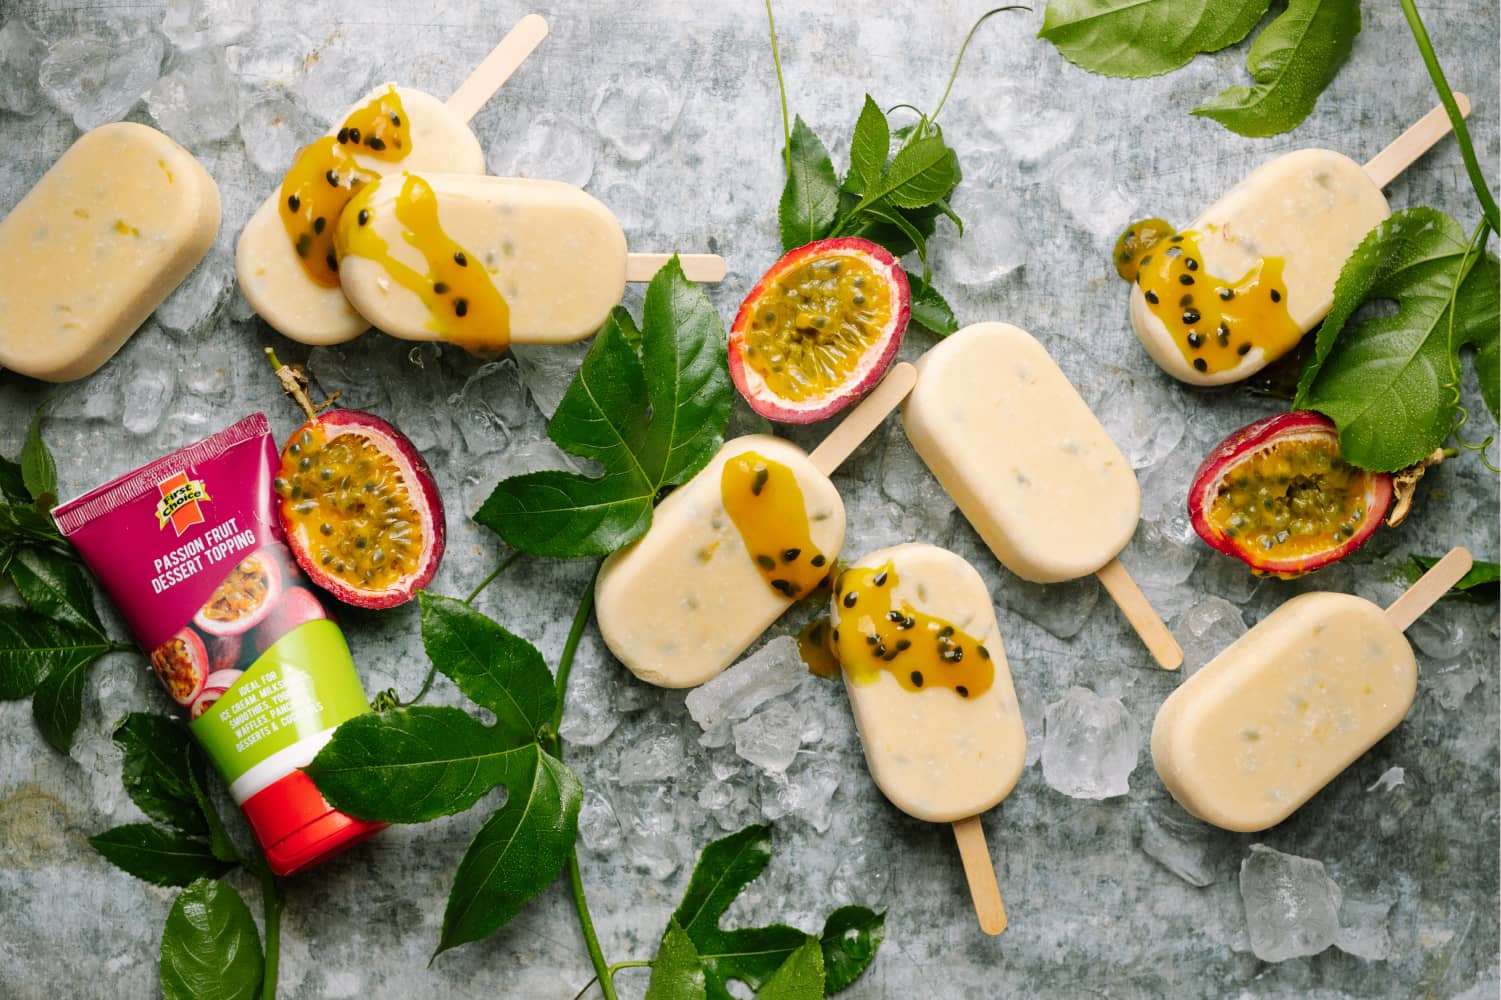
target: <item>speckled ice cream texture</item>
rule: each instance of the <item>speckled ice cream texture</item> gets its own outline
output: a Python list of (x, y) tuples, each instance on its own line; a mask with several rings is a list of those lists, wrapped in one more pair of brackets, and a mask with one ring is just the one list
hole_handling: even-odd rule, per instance
[[(571, 765), (613, 812), (620, 846), (580, 850), (595, 920), (610, 959), (648, 958), (702, 844), (769, 811), (776, 815), (777, 856), (727, 919), (750, 924), (783, 919), (812, 931), (833, 906), (856, 901), (889, 909), (885, 946), (848, 997), (1495, 997), (1497, 978), (1497, 608), (1445, 602), (1411, 634), (1420, 662), (1420, 694), (1409, 719), (1287, 823), (1255, 838), (1189, 828), (1182, 851), (1207, 887), (1195, 888), (1159, 861), (1183, 826), (1151, 826), (1151, 856), (1139, 846), (1147, 818), (1176, 808), (1143, 759), (1124, 797), (1082, 802), (1048, 788), (1035, 761), (986, 826), (1011, 921), (1005, 936), (988, 940), (975, 927), (951, 833), (898, 814), (869, 782), (842, 692), (815, 679), (757, 709), (796, 704), (804, 738), (785, 775), (767, 775), (735, 756), (732, 739), (706, 749), (679, 693), (646, 688), (611, 660), (591, 628), (573, 676)], [(1398, 592), (1390, 572), (1412, 552), (1436, 554), (1457, 542), (1497, 559), (1497, 480), (1468, 453), (1429, 474), (1412, 520), (1305, 582), (1259, 581), (1195, 541), (1180, 508), (1196, 460), (1229, 431), (1278, 407), (1240, 392), (1193, 392), (1162, 375), (1136, 343), (1107, 257), (1109, 238), (1132, 214), (1187, 219), (1260, 162), (1288, 149), (1322, 144), (1364, 161), (1435, 102), (1396, 5), (1368, 4), (1353, 56), (1306, 123), (1288, 136), (1249, 141), (1187, 111), (1244, 75), (1245, 44), (1153, 81), (1106, 80), (1077, 71), (1034, 35), (1041, 12), (998, 15), (978, 35), (942, 121), (966, 168), (966, 238), (942, 226), (939, 282), (962, 321), (1007, 320), (1041, 338), (1138, 467), (1147, 521), (1123, 556), (1169, 621), (1216, 595), (1254, 624), (1289, 595), (1311, 589), (1349, 590), (1384, 603)], [(289, 146), (314, 134), (373, 81), (390, 78), (444, 95), (528, 7), (484, 2), (296, 5), (277, 0), (228, 44), (242, 124), (223, 141), (183, 139), (216, 176), (225, 204), (219, 245), (174, 303), (91, 380), (58, 388), (0, 375), (0, 454), (15, 456), (29, 415), (44, 399), (64, 495), (72, 495), (261, 407), (283, 435), (297, 422), (259, 354), (266, 344), (297, 361), (309, 356), (253, 320), (227, 280), (235, 234), (278, 179), (240, 137)], [(492, 166), (585, 182), (621, 218), (633, 250), (714, 250), (727, 256), (729, 278), (709, 293), (725, 319), (776, 254), (780, 121), (761, 5), (700, 5), (689, 18), (673, 0), (543, 6), (553, 34), (474, 123)], [(172, 893), (132, 879), (98, 859), (83, 838), (139, 816), (122, 791), (110, 727), (126, 711), (168, 707), (139, 660), (116, 655), (94, 669), (75, 750), (65, 758), (42, 743), (23, 701), (0, 706), (0, 995), (24, 999), (151, 996), (162, 924)], [(566, 893), (553, 886), (501, 932), (428, 965), (453, 868), (495, 798), (464, 815), (390, 833), (288, 884), (281, 971), (283, 997), (571, 997), (592, 975)], [(975, 562), (993, 593), (1031, 744), (1041, 748), (1043, 711), (1075, 684), (1120, 701), (1144, 731), (1178, 677), (1157, 670), (1093, 581), (1041, 590), (1004, 572), (947, 502), (894, 426), (867, 444), (835, 478), (849, 508), (848, 556), (913, 539), (949, 546)], [(502, 546), (468, 519), (498, 478), (563, 462), (509, 364), (487, 370), (456, 350), (374, 337), (312, 355), (327, 387), (405, 427), (435, 467), (450, 510), (450, 549), (435, 589), (462, 595), (494, 565)], [(932, 107), (978, 4), (778, 6), (790, 101), (843, 161), (862, 95)], [(1252, 954), (1237, 877), (1252, 841), (1322, 863), (1347, 898), (1389, 908), (1390, 959), (1371, 962), (1338, 950), (1267, 966)], [(1482, 164), (1498, 163), (1496, 2), (1424, 10), (1450, 79), (1477, 99), (1471, 125)], [(525, 559), (484, 595), (482, 609), (533, 641), (555, 664), (589, 564)], [(349, 611), (343, 620), (369, 689), (415, 690), (425, 669), (414, 607), (381, 615)], [(0, 211), (8, 210), (78, 134), (72, 117), (41, 101), (31, 115), (0, 112)], [(162, 4), (101, 8), (0, 0), (0, 22), (17, 15), (49, 44), (81, 32), (109, 38), (159, 30)], [(1386, 190), (1394, 208), (1427, 203), (1472, 226), (1477, 210), (1451, 141)], [(627, 749), (674, 735), (683, 759), (645, 761), (677, 777), (622, 786), (614, 778)], [(591, 834), (610, 845), (611, 817), (591, 798)], [(1477, 439), (1489, 422), (1478, 396), (1466, 393)], [(647, 976), (621, 973), (622, 996), (641, 996)], [(1368, 790), (1392, 766), (1405, 768), (1401, 786)], [(740, 406), (731, 433), (765, 430)], [(901, 356), (914, 359), (931, 340), (914, 330)], [(521, 369), (549, 399), (545, 365)], [(458, 705), (454, 687), (441, 681), (432, 700)], [(772, 634), (792, 632), (804, 619), (794, 610)], [(806, 447), (823, 434), (815, 428), (790, 435)], [(144, 102), (127, 117), (150, 122)]]

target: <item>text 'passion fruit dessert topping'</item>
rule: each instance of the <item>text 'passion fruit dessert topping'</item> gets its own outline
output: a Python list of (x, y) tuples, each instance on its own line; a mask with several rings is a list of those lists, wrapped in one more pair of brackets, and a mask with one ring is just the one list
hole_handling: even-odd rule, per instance
[(836, 596), (842, 610), (840, 627), (831, 634), (835, 655), (855, 684), (871, 683), (882, 670), (889, 672), (906, 691), (917, 691), (932, 687), (947, 687), (963, 698), (975, 697), (988, 691), (994, 679), (994, 667), (987, 647), (948, 621), (912, 608), (906, 601), (894, 602), (891, 592), (898, 582), (894, 567), (889, 561), (878, 568), (856, 567), (845, 571), (835, 584)]
[(910, 290), (905, 272), (886, 249), (858, 237), (821, 240), (787, 253), (763, 276), (741, 305), (729, 335), (729, 367), (734, 384), (756, 412), (778, 422), (809, 423), (830, 417), (850, 405), (881, 380), (895, 356), (910, 317)]
[(750, 450), (726, 461), (721, 474), (721, 493), (724, 506), (763, 578), (780, 596), (795, 599), (809, 595), (826, 579), (830, 571), (829, 558), (813, 544), (805, 501), (792, 469)]
[(1335, 425), (1321, 414), (1300, 411), (1263, 418), (1232, 434), (1209, 454), (1195, 475), (1187, 502), (1195, 531), (1213, 548), (1246, 562), (1255, 572), (1292, 578), (1339, 560), (1361, 546), (1379, 526), (1392, 500), (1392, 476), (1358, 469), (1342, 460)]

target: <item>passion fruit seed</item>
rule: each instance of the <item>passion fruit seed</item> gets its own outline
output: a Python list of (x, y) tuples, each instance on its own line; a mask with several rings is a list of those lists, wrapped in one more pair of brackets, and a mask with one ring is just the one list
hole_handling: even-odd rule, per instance
[(250, 558), (239, 563), (220, 586), (215, 590), (199, 613), (210, 621), (223, 622), (237, 621), (261, 607), (266, 601), (269, 589), (268, 570), (257, 558)]
[(1210, 504), (1207, 518), (1227, 535), (1242, 544), (1285, 558), (1320, 552), (1354, 536), (1365, 516), (1365, 482), (1362, 474), (1340, 458), (1335, 441), (1320, 439), (1299, 439), (1264, 447), (1233, 467)]

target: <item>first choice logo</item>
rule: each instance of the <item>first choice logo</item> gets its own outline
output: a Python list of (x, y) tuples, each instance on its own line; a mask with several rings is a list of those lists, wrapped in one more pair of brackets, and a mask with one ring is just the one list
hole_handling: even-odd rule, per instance
[(185, 473), (179, 472), (158, 483), (158, 487), (161, 497), (156, 509), (160, 529), (165, 529), (170, 522), (179, 538), (190, 527), (202, 523), (206, 520), (199, 503), (212, 501), (202, 480), (189, 480)]

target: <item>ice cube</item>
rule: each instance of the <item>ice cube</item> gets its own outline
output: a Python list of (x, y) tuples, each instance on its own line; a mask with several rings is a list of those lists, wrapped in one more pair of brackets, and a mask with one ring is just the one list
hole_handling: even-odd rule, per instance
[(1339, 888), (1327, 874), (1322, 862), (1277, 851), (1262, 844), (1252, 844), (1250, 854), (1241, 862), (1240, 889), (1245, 908), (1252, 952), (1262, 961), (1273, 962), (1319, 954), (1335, 942), (1339, 927), (1338, 917), (1342, 895)]
[(630, 862), (656, 880), (667, 879), (682, 863), (684, 846), (676, 832), (676, 812), (673, 790), (665, 784), (653, 785), (626, 791), (614, 803), (624, 836), (624, 846)]
[(593, 668), (576, 670), (572, 676), (563, 720), (559, 728), (559, 735), (573, 746), (597, 746), (605, 741), (619, 725), (620, 719), (613, 677), (610, 672), (611, 665), (602, 657), (597, 637), (587, 634), (583, 638), (576, 662), (591, 664)]
[(744, 759), (769, 772), (776, 773), (784, 772), (796, 756), (801, 743), (801, 720), (797, 707), (789, 701), (779, 701), (733, 726), (735, 752)]
[[(1013, 188), (999, 181), (998, 172), (982, 168), (971, 183), (962, 184), (952, 196), (951, 207), (967, 223), (963, 236), (954, 230), (940, 229), (941, 237), (932, 241), (932, 265), (938, 274), (961, 285), (979, 289), (993, 285), (1026, 264), (1032, 244), (1022, 230), (1016, 215), (1015, 204), (1018, 196)], [(966, 180), (972, 180), (972, 170), (966, 164)]]
[(791, 815), (804, 820), (817, 832), (826, 832), (832, 824), (831, 802), (840, 782), (841, 768), (835, 762), (825, 759), (815, 758), (792, 774), (771, 773), (767, 779), (771, 785), (771, 795), (762, 794), (762, 813), (767, 820), (776, 821)]
[(585, 791), (578, 815), (578, 833), (587, 849), (599, 852), (611, 851), (621, 843), (621, 826), (611, 802), (604, 794), (596, 789), (590, 788)]
[(225, 137), (236, 129), (239, 119), (239, 91), (221, 49), (204, 49), (188, 53), (174, 60), (172, 69), (158, 80), (146, 95), (147, 109), (162, 130), (183, 145), (194, 148)]
[(164, 35), (179, 49), (193, 49), (203, 46), (222, 46), (247, 34), (255, 24), (256, 5), (238, 0), (167, 0), (161, 28)]
[(601, 136), (613, 145), (621, 157), (632, 162), (644, 161), (656, 145), (672, 131), (682, 108), (683, 97), (652, 73), (626, 73), (604, 84), (596, 94), (593, 107), (594, 123)]
[(54, 105), (71, 116), (80, 129), (87, 130), (123, 118), (158, 78), (164, 51), (162, 40), (154, 34), (110, 44), (92, 35), (72, 36), (53, 44), (41, 66), (39, 79), (41, 88)]
[(234, 281), (234, 265), (232, 256), (228, 251), (214, 248), (156, 310), (155, 318), (164, 329), (175, 332), (187, 332), (211, 315), (228, 296)]
[(1389, 792), (1400, 786), (1405, 785), (1405, 768), (1397, 766), (1385, 770), (1372, 785), (1368, 787), (1366, 791), (1373, 792), (1378, 791)]
[(505, 448), (511, 437), (512, 431), (527, 420), (526, 392), (515, 358), (507, 357), (481, 366), (466, 380), (461, 391), (450, 396), (448, 401), (470, 456), (481, 456)]
[(1339, 926), (1334, 943), (1339, 950), (1356, 957), (1372, 961), (1383, 961), (1391, 958), (1392, 948), (1389, 920), (1392, 903), (1374, 900), (1366, 901), (1346, 898), (1338, 908)]
[[(279, 19), (262, 26), (251, 43), (227, 46), (226, 57), (237, 78), (255, 84), (285, 86), (304, 75), (316, 51), (312, 41), (285, 21)], [(356, 98), (357, 94), (348, 94), (350, 104)]]
[(0, 29), (0, 109), (24, 115), (31, 114), (40, 108), (42, 100), (39, 84), (40, 67), (47, 54), (47, 46), (17, 14), (10, 17)]
[[(370, 90), (376, 81), (377, 61), (371, 58), (367, 42), (360, 40), (352, 40), (346, 36), (333, 38), (307, 55), (304, 62), (305, 71), (297, 88), (303, 102), (316, 121), (325, 125), (331, 125), (342, 118), (352, 104)], [(290, 48), (280, 59), (288, 58), (293, 54)]]
[(1143, 851), (1172, 873), (1191, 885), (1202, 888), (1216, 881), (1212, 855), (1213, 832), (1208, 826), (1188, 816), (1173, 805), (1160, 805), (1141, 818), (1140, 845)]
[(1048, 705), (1045, 715), (1045, 733), (1041, 756), (1044, 779), (1049, 786), (1070, 797), (1085, 799), (1101, 799), (1128, 794), (1130, 775), (1136, 766), (1141, 742), (1140, 728), (1118, 699), (1101, 697), (1087, 687), (1070, 687), (1060, 701)]
[(1002, 141), (1013, 158), (1021, 165), (1030, 166), (1040, 162), (1070, 138), (1077, 128), (1079, 116), (1076, 112), (1050, 106), (1039, 89), (1011, 83), (1005, 83), (991, 89), (982, 103), (985, 124)]
[(1474, 646), (1479, 641), (1473, 618), (1466, 613), (1469, 609), (1459, 604), (1440, 604), (1415, 622), (1408, 630), (1407, 634), (1413, 645), (1426, 656), (1434, 660), (1443, 661), (1456, 659)]
[(1142, 378), (1120, 373), (1113, 380), (1113, 388), (1093, 409), (1112, 439), (1136, 470), (1156, 465), (1172, 453), (1184, 436), (1186, 425), (1185, 409), (1177, 385), (1166, 385), (1167, 380)]
[(239, 131), (249, 160), (258, 170), (278, 177), (290, 168), (299, 149), (315, 137), (315, 131), (306, 124), (304, 114), (283, 90), (276, 89), (252, 95), (243, 104), (239, 119)]
[(551, 418), (572, 382), (593, 341), (587, 341), (576, 344), (560, 345), (512, 345), (511, 351), (519, 366), (521, 379), (544, 416)]
[(520, 148), (505, 161), (498, 149), (493, 148), (489, 159), (490, 168), (495, 174), (561, 181), (580, 187), (586, 186), (593, 175), (595, 166), (595, 142), (592, 136), (571, 117), (546, 112), (533, 118), (526, 129)]
[(1100, 587), (1096, 580), (1087, 577), (1076, 580), (1050, 584), (1038, 584), (1008, 576), (999, 595), (1004, 606), (1037, 625), (1058, 638), (1069, 638), (1077, 634), (1089, 619), (1099, 599)]
[(1185, 677), (1202, 667), (1248, 631), (1239, 608), (1222, 598), (1210, 595), (1202, 598), (1174, 621), (1171, 630), (1183, 649), (1183, 673)]
[(715, 677), (687, 694), (685, 701), (689, 714), (705, 733), (721, 731), (730, 723), (744, 719), (766, 702), (795, 690), (808, 674), (798, 652), (796, 640), (789, 636), (777, 636)]
[(163, 333), (153, 324), (149, 324), (136, 334), (127, 349), (113, 359), (111, 365), (120, 369), (119, 379), (123, 387), (122, 424), (130, 434), (147, 435), (157, 427), (176, 386), (177, 367), (175, 350)]
[(686, 763), (681, 736), (675, 731), (663, 731), (638, 735), (631, 745), (622, 753), (619, 765), (618, 782), (622, 785), (631, 785), (661, 783), (680, 776), (684, 773)]

